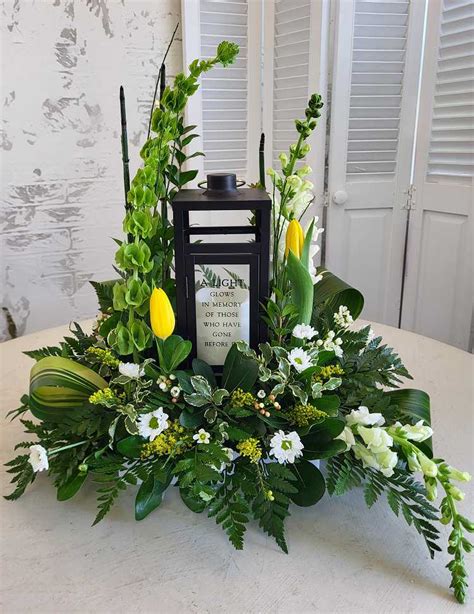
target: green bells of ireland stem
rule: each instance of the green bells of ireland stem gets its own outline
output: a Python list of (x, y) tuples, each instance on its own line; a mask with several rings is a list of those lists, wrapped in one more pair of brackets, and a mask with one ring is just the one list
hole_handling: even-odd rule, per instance
[(135, 270), (141, 273), (149, 273), (153, 267), (153, 263), (151, 259), (151, 252), (149, 246), (143, 241), (139, 241), (131, 244), (123, 243), (122, 244), (116, 253), (115, 258), (117, 265), (124, 270)]
[(124, 232), (133, 236), (143, 237), (145, 239), (152, 237), (155, 233), (158, 225), (158, 218), (152, 216), (151, 210), (146, 209), (141, 210), (135, 210), (128, 212), (124, 220), (123, 227)]
[(108, 343), (119, 355), (129, 355), (136, 351), (141, 352), (148, 348), (152, 345), (153, 336), (151, 331), (147, 324), (142, 320), (134, 320), (126, 324), (119, 322), (114, 330), (110, 332), (107, 338)]

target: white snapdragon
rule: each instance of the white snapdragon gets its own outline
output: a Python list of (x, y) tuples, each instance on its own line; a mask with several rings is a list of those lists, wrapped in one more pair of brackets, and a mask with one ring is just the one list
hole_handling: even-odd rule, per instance
[(398, 457), (397, 453), (390, 449), (386, 449), (385, 451), (375, 454), (377, 461), (379, 464), (381, 473), (387, 477), (389, 477), (394, 474), (394, 469), (398, 462)]
[(306, 339), (310, 340), (319, 333), (311, 326), (306, 324), (298, 324), (293, 328), (292, 334), (295, 338), (302, 339)]
[(379, 413), (370, 413), (368, 408), (365, 406), (359, 406), (357, 410), (353, 410), (346, 416), (346, 421), (349, 426), (357, 425), (368, 426), (382, 426), (385, 422), (384, 417)]
[(314, 365), (310, 355), (302, 348), (294, 348), (288, 355), (288, 360), (293, 367), (299, 372), (302, 372)]
[(345, 426), (342, 432), (337, 436), (334, 438), (337, 439), (342, 440), (346, 445), (346, 450), (344, 451), (348, 451), (352, 448), (351, 447), (355, 445), (355, 438), (352, 429), (347, 426)]
[(348, 308), (344, 305), (340, 305), (338, 312), (334, 313), (333, 318), (336, 325), (343, 329), (347, 328), (353, 323), (353, 319)]
[(430, 459), (423, 453), (419, 451), (418, 456), (418, 461), (424, 476), (429, 477), (436, 477), (438, 473), (438, 467), (436, 463)]
[(433, 435), (433, 430), (428, 426), (424, 424), (423, 420), (420, 420), (414, 425), (407, 424), (403, 425), (397, 421), (393, 427), (398, 429), (399, 433), (407, 439), (413, 441), (420, 442), (424, 441), (429, 438)]
[(358, 426), (357, 431), (369, 449), (375, 454), (384, 452), (393, 445), (393, 438), (382, 428), (375, 426), (370, 428), (363, 426)]
[(295, 431), (290, 432), (285, 434), (283, 430), (279, 430), (274, 435), (270, 441), (270, 455), (274, 456), (280, 464), (288, 462), (290, 463), (294, 463), (296, 459), (302, 455), (303, 445), (299, 436)]
[(358, 442), (356, 442), (352, 449), (356, 458), (362, 461), (363, 466), (371, 468), (378, 470), (380, 469), (380, 465), (377, 460), (376, 456), (362, 444)]
[(121, 362), (118, 368), (121, 375), (128, 377), (132, 379), (138, 379), (142, 377), (145, 373), (144, 368), (138, 364), (134, 363), (127, 362), (129, 363), (123, 363)]
[(159, 408), (151, 412), (141, 414), (137, 421), (139, 435), (152, 441), (165, 430), (169, 427), (168, 419), (169, 415), (164, 412), (162, 407)]
[(38, 444), (30, 446), (29, 451), (30, 452), (28, 461), (31, 465), (35, 473), (38, 472), (49, 469), (49, 465), (48, 456), (47, 450), (42, 446)]
[(210, 442), (210, 433), (209, 433), (202, 428), (197, 432), (197, 433), (193, 435), (193, 440), (194, 440), (199, 444), (209, 444)]

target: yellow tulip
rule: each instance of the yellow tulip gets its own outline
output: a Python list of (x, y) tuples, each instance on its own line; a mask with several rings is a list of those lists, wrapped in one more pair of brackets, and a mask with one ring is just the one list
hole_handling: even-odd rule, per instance
[(150, 299), (150, 313), (151, 325), (154, 335), (164, 340), (173, 333), (175, 326), (175, 315), (171, 304), (165, 292), (160, 288), (155, 288), (152, 293)]
[(290, 223), (287, 230), (286, 234), (285, 247), (285, 258), (287, 257), (290, 249), (299, 260), (302, 253), (304, 241), (304, 233), (301, 224), (294, 218)]

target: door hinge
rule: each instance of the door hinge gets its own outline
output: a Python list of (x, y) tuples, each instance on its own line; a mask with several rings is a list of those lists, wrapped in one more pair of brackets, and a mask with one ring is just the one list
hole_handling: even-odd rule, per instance
[(329, 205), (329, 191), (326, 190), (323, 194), (322, 205), (324, 207), (328, 207)]
[(415, 199), (416, 187), (412, 184), (410, 184), (407, 190), (404, 191), (404, 195), (406, 195), (406, 199), (404, 205), (401, 207), (406, 210), (411, 210), (415, 209), (416, 202)]

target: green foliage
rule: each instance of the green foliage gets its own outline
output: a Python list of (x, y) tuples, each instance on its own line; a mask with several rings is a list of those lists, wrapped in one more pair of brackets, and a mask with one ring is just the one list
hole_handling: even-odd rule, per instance
[(342, 495), (350, 489), (357, 486), (364, 485), (364, 499), (369, 508), (373, 506), (383, 492), (386, 493), (388, 503), (393, 512), (398, 516), (400, 512), (408, 524), (413, 526), (424, 539), (431, 557), (440, 549), (436, 541), (439, 537), (439, 530), (433, 525), (433, 521), (439, 521), (436, 509), (427, 500), (424, 486), (415, 481), (410, 474), (399, 469), (390, 477), (384, 476), (381, 472), (368, 468), (363, 468), (360, 462), (355, 459), (351, 453), (346, 453), (342, 459), (338, 457), (331, 459), (328, 463), (328, 470), (327, 485), (329, 494)]
[(234, 480), (231, 477), (228, 482), (224, 482), (217, 490), (214, 498), (208, 509), (208, 513), (209, 517), (215, 517), (217, 524), (221, 524), (222, 528), (227, 534), (234, 547), (239, 550), (243, 549), (243, 540), (249, 518), (250, 509), (243, 495), (239, 492), (239, 488), (233, 485)]
[(293, 469), (297, 478), (296, 491), (290, 495), (292, 502), (299, 506), (304, 507), (315, 505), (323, 496), (325, 492), (325, 480), (320, 470), (311, 463), (305, 460), (302, 460), (295, 464)]
[[(285, 519), (289, 514), (290, 496), (296, 493), (297, 489), (294, 484), (297, 478), (291, 470), (283, 465), (276, 463), (268, 463), (265, 468), (266, 474), (263, 480), (263, 483), (252, 503), (252, 509), (253, 515), (258, 521), (261, 528), (270, 536), (274, 537), (277, 543), (284, 552), (288, 554), (288, 549), (285, 538), (284, 523)], [(268, 496), (269, 490), (273, 499)]]
[(317, 273), (322, 275), (322, 279), (314, 286), (314, 298), (312, 322), (318, 322), (321, 317), (332, 316), (338, 309), (342, 305), (347, 306), (354, 320), (358, 318), (363, 309), (364, 301), (363, 295), (357, 290), (327, 270), (323, 267), (319, 267)]
[(255, 383), (258, 375), (259, 366), (257, 362), (251, 358), (241, 353), (235, 344), (228, 353), (224, 364), (222, 380), (222, 387), (230, 393), (239, 388), (246, 392), (251, 389)]
[(25, 455), (21, 454), (5, 464), (8, 473), (13, 475), (11, 482), (15, 487), (12, 493), (4, 497), (6, 499), (12, 501), (18, 499), (25, 491), (29, 484), (33, 482), (36, 476), (29, 461), (29, 455)]

